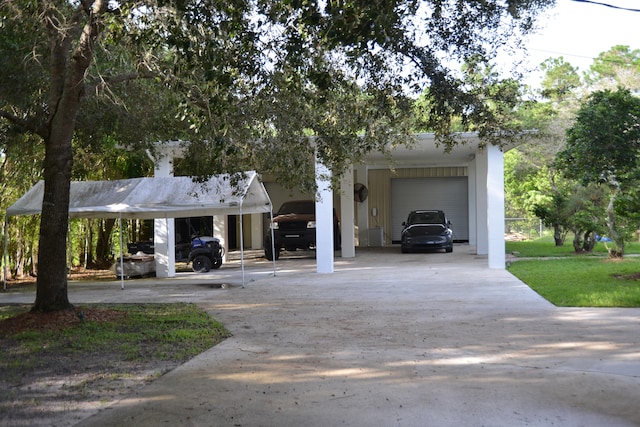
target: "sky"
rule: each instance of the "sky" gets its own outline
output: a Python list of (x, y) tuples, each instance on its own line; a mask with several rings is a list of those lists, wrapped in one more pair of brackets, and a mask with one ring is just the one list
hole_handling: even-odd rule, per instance
[[(640, 12), (612, 8), (598, 4), (581, 2), (570, 0), (557, 0), (556, 6), (540, 17), (538, 22), (541, 28), (536, 35), (530, 36), (527, 45), (529, 54), (527, 58), (529, 67), (536, 67), (549, 57), (562, 57), (581, 72), (587, 71), (593, 60), (600, 53), (608, 50), (614, 45), (628, 45), (632, 50), (640, 48)], [(594, 0), (594, 2), (632, 9), (640, 10), (640, 0)], [(526, 82), (533, 86), (539, 86), (541, 73), (533, 73)]]

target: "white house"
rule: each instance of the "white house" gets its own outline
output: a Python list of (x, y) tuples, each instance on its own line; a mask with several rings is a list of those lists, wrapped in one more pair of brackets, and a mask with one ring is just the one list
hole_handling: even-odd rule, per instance
[[(363, 164), (353, 165), (352, 170), (341, 178), (341, 189), (333, 193), (326, 182), (318, 181), (320, 200), (316, 205), (317, 233), (317, 272), (328, 273), (333, 271), (334, 254), (332, 240), (332, 212), (335, 207), (341, 220), (342, 250), (336, 254), (342, 257), (355, 257), (355, 246), (371, 246), (392, 245), (399, 241), (402, 224), (411, 209), (440, 209), (445, 211), (453, 225), (455, 240), (465, 242), (474, 247), (478, 255), (487, 255), (488, 268), (505, 269), (503, 152), (500, 148), (489, 144), (483, 148), (476, 134), (467, 133), (459, 135), (463, 142), (447, 153), (437, 145), (433, 134), (418, 134), (416, 145), (392, 150), (392, 163), (381, 153), (371, 153)], [(168, 242), (166, 248), (156, 246), (158, 257), (157, 275), (161, 277), (175, 276), (175, 265), (170, 254), (165, 258), (162, 253), (171, 252), (171, 220), (160, 219), (155, 222), (156, 241)], [(264, 235), (269, 219), (266, 215), (254, 214), (244, 218), (244, 248), (262, 248)], [(268, 177), (262, 177), (275, 210), (288, 198), (308, 198), (309, 195), (293, 194)], [(178, 142), (163, 144), (165, 152), (156, 159), (156, 176), (171, 175), (173, 157), (180, 154)], [(217, 236), (228, 244), (230, 233), (236, 232), (235, 227), (229, 227), (228, 217), (217, 217), (213, 220)], [(368, 196), (362, 202), (355, 197), (354, 184), (368, 189)], [(324, 168), (318, 164), (315, 169)]]

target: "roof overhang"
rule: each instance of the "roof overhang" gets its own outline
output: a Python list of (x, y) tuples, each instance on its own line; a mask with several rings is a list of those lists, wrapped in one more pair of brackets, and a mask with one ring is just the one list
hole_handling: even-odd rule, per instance
[[(473, 132), (455, 134), (455, 138), (460, 142), (449, 150), (436, 140), (435, 133), (424, 133), (416, 134), (414, 144), (397, 146), (390, 151), (391, 165), (399, 167), (447, 167), (466, 166), (475, 159), (476, 153), (482, 148), (482, 142), (477, 133)], [(377, 152), (368, 154), (365, 164), (373, 168), (385, 168), (390, 166), (389, 158), (384, 153)], [(503, 150), (507, 151), (519, 145), (523, 141), (517, 141), (503, 146)]]

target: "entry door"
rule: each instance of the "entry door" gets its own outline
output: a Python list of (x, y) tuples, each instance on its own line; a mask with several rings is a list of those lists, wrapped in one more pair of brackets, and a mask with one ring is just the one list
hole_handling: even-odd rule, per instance
[(392, 242), (399, 242), (402, 229), (402, 222), (406, 221), (409, 211), (422, 209), (433, 210), (443, 210), (451, 222), (454, 233), (454, 241), (469, 241), (468, 186), (468, 177), (447, 177), (445, 178), (397, 178), (391, 180), (391, 196)]

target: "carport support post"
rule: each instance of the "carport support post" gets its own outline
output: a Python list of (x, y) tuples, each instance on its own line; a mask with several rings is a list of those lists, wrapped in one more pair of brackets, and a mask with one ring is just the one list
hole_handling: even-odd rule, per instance
[(354, 218), (355, 214), (354, 201), (353, 167), (350, 167), (342, 174), (340, 182), (341, 189), (340, 194), (340, 209), (341, 231), (341, 258), (351, 258), (355, 257), (355, 223)]
[(477, 253), (481, 255), (488, 254), (488, 267), (495, 269), (505, 269), (504, 221), (504, 174), (503, 154), (500, 147), (489, 144), (476, 154), (476, 203), (478, 215), (477, 220)]
[(487, 161), (488, 165), (487, 186), (488, 192), (487, 205), (488, 219), (487, 217), (488, 240), (488, 258), (489, 268), (498, 269), (504, 269), (506, 260), (505, 252), (504, 227), (505, 222), (504, 209), (504, 161), (502, 149), (499, 146), (489, 145), (487, 149)]
[[(175, 262), (175, 223), (174, 218), (154, 218), (154, 252), (156, 271), (156, 276), (164, 278), (172, 277), (176, 277)], [(155, 159), (155, 164), (154, 177), (169, 177), (173, 176), (173, 161), (175, 153), (175, 144), (171, 145), (162, 145), (157, 148), (160, 153), (160, 157)]]
[(317, 273), (333, 273), (334, 269), (333, 214), (333, 196), (331, 188), (331, 171), (316, 158), (315, 172), (318, 191), (318, 195), (315, 206), (316, 215), (316, 253)]

